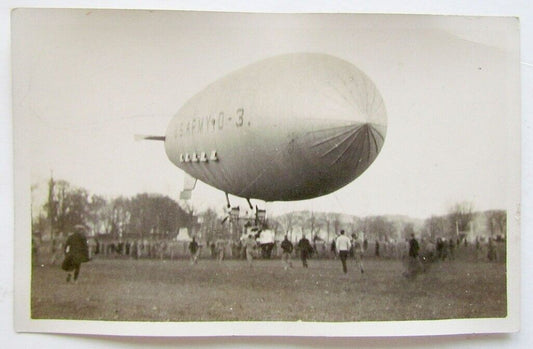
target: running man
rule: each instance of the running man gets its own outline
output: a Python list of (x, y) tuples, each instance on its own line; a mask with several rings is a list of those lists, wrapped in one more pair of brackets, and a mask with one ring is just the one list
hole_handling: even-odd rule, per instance
[(307, 260), (309, 256), (312, 251), (312, 247), (308, 239), (307, 239), (304, 234), (301, 239), (298, 243), (298, 247), (300, 251), (300, 257), (304, 268), (308, 268), (308, 264)]
[(403, 274), (406, 278), (410, 279), (414, 279), (421, 270), (421, 263), (419, 259), (419, 252), (420, 248), (418, 242), (413, 232), (409, 241), (409, 247), (408, 258), (407, 269)]
[(190, 261), (191, 265), (197, 264), (198, 257), (199, 253), (199, 246), (195, 239), (195, 237), (193, 237), (191, 242), (189, 244), (190, 257)]
[(284, 269), (287, 270), (289, 266), (292, 269), (291, 254), (293, 250), (293, 244), (289, 241), (287, 236), (285, 236), (285, 237), (281, 244), (282, 251), (282, 262), (284, 266)]
[(245, 248), (247, 261), (250, 267), (252, 267), (253, 257), (254, 250), (256, 249), (257, 244), (252, 234), (249, 234), (249, 235), (245, 242), (244, 246)]
[(343, 271), (346, 275), (347, 271), (347, 267), (346, 262), (351, 246), (351, 244), (350, 240), (345, 234), (344, 230), (341, 230), (340, 234), (337, 238), (336, 240), (336, 244), (337, 252), (341, 260), (342, 264)]
[(85, 227), (81, 225), (75, 225), (75, 232), (68, 237), (64, 248), (65, 257), (62, 266), (63, 270), (67, 271), (67, 276), (66, 281), (69, 282), (73, 276), (74, 283), (76, 282), (79, 275), (81, 264), (89, 261), (89, 257), (87, 241), (86, 237), (84, 233)]
[(357, 234), (353, 233), (352, 236), (352, 242), (351, 240), (353, 250), (354, 258), (360, 270), (361, 274), (365, 273), (364, 272), (364, 269), (362, 261), (364, 252), (363, 247), (363, 246), (359, 240)]

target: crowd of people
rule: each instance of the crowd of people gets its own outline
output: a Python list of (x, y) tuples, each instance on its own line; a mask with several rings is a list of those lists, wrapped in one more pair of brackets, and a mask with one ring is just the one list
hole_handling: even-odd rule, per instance
[[(363, 263), (364, 258), (399, 259), (405, 261), (406, 269), (403, 275), (408, 278), (414, 278), (419, 272), (424, 271), (429, 263), (455, 259), (459, 250), (465, 250), (467, 255), (474, 255), (477, 260), (486, 258), (490, 261), (497, 261), (501, 259), (496, 240), (490, 238), (486, 240), (478, 237), (470, 246), (466, 239), (463, 240), (439, 237), (435, 239), (417, 239), (414, 234), (403, 241), (397, 242), (390, 240), (381, 241), (375, 240), (369, 243), (367, 239), (360, 239), (357, 233), (353, 233), (349, 236), (342, 229), (337, 236), (331, 240), (329, 251), (324, 241), (317, 239), (310, 240), (304, 235), (294, 244), (287, 237), (269, 247), (268, 257), (280, 258), (284, 270), (293, 268), (292, 258), (294, 254), (300, 258), (303, 268), (309, 268), (309, 258), (331, 258), (340, 260), (343, 274), (348, 274), (348, 259), (352, 259), (362, 275), (365, 271)], [(210, 257), (221, 263), (226, 259), (245, 259), (251, 268), (254, 259), (265, 258), (264, 249), (252, 233), (239, 241), (235, 241), (220, 239), (209, 242), (204, 246), (194, 238), (189, 242), (181, 242), (169, 240), (135, 239), (117, 240), (99, 239), (91, 237), (87, 239), (84, 226), (77, 226), (74, 233), (65, 238), (60, 237), (53, 241), (50, 255), (50, 264), (58, 263), (62, 259), (61, 267), (68, 272), (67, 281), (76, 281), (79, 276), (81, 264), (90, 260), (96, 255), (106, 258), (126, 257), (136, 259), (167, 259), (190, 258), (191, 265), (197, 264), (200, 257)], [(38, 249), (34, 241), (33, 256), (37, 260)]]

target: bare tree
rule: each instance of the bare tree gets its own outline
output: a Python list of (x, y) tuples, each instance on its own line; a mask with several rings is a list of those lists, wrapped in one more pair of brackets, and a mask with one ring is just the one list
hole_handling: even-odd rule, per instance
[(469, 225), (473, 218), (473, 207), (472, 203), (468, 202), (461, 202), (463, 203), (458, 203), (453, 206), (450, 210), (449, 217), (451, 225), (455, 228), (454, 235), (459, 233), (468, 231)]
[(66, 181), (61, 180), (57, 181), (51, 179), (49, 183), (49, 193), (48, 202), (43, 206), (48, 214), (48, 219), (50, 223), (51, 233), (53, 239), (56, 232), (62, 232), (66, 233), (72, 231), (75, 225), (80, 224), (86, 224), (89, 218), (89, 205), (88, 194), (86, 190), (81, 188), (73, 187)]
[(89, 202), (89, 209), (88, 220), (87, 224), (89, 225), (93, 233), (97, 234), (101, 232), (102, 226), (105, 226), (104, 222), (106, 221), (106, 207), (108, 204), (107, 200), (103, 197), (98, 195), (91, 195)]
[(132, 215), (130, 210), (129, 199), (122, 197), (114, 199), (111, 206), (110, 227), (110, 234), (115, 238), (121, 237), (124, 231), (130, 223)]
[(427, 219), (426, 219), (424, 227), (428, 235), (433, 239), (440, 237), (444, 237), (449, 235), (451, 229), (450, 225), (452, 220), (445, 217), (439, 216), (433, 216)]
[(311, 239), (318, 235), (321, 229), (321, 225), (322, 225), (320, 221), (314, 213), (315, 212), (310, 212), (306, 211), (306, 217), (304, 217), (303, 225), (303, 229), (304, 228), (310, 232)]
[(363, 231), (364, 233), (364, 230), (361, 225), (362, 221), (359, 217), (355, 216), (352, 216), (352, 220), (350, 225), (351, 231), (352, 232), (358, 232)]
[(299, 220), (295, 212), (290, 212), (278, 217), (278, 221), (284, 229), (284, 233), (288, 236), (289, 240), (293, 241), (293, 230), (294, 228), (297, 224)]
[[(215, 240), (215, 235), (217, 231), (221, 224), (218, 216), (214, 210), (209, 207), (207, 210), (199, 214), (199, 218), (201, 221), (201, 225), (200, 230), (201, 234), (205, 237), (206, 241), (211, 241)], [(229, 231), (230, 235), (234, 236), (233, 231)], [(232, 224), (226, 223), (230, 225), (230, 229), (234, 228)]]
[(409, 222), (405, 224), (402, 230), (402, 238), (406, 239), (410, 237), (411, 235), (415, 233), (414, 226), (414, 224), (410, 222)]
[(494, 210), (490, 211), (486, 211), (485, 214), (487, 221), (487, 225), (492, 236), (499, 235), (506, 236), (507, 231), (506, 227), (506, 223), (507, 217), (506, 212), (502, 210)]
[(326, 214), (327, 230), (328, 241), (331, 241), (335, 236), (335, 234), (339, 233), (341, 225), (340, 217), (339, 213), (330, 212)]
[(386, 217), (380, 216), (370, 217), (368, 221), (368, 227), (369, 231), (373, 233), (378, 239), (388, 241), (391, 237), (395, 235), (395, 228), (393, 222), (389, 221)]
[(180, 205), (183, 210), (185, 213), (186, 220), (185, 225), (186, 225), (191, 236), (194, 236), (200, 227), (198, 222), (198, 218), (196, 208), (190, 203), (184, 200), (182, 200), (182, 204)]

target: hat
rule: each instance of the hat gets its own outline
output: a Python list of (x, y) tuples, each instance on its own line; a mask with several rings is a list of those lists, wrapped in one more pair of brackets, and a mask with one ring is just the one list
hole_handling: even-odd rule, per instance
[(74, 230), (77, 231), (84, 231), (86, 230), (86, 226), (82, 224), (78, 224), (74, 226)]

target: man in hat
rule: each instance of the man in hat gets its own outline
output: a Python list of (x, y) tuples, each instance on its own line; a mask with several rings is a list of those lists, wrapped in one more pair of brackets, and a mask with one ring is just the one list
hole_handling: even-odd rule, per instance
[(307, 261), (312, 251), (312, 247), (309, 241), (304, 234), (302, 237), (299, 241), (298, 243), (298, 247), (300, 252), (300, 258), (302, 262), (302, 264), (304, 268), (308, 268), (308, 263)]
[(76, 225), (74, 229), (74, 233), (69, 236), (66, 241), (64, 250), (65, 254), (65, 258), (62, 264), (62, 269), (68, 272), (66, 280), (68, 283), (72, 278), (76, 282), (79, 275), (81, 264), (89, 261), (89, 257), (87, 241), (85, 234), (85, 227), (82, 225)]
[(403, 274), (406, 278), (410, 279), (414, 279), (418, 273), (421, 269), (421, 264), (419, 258), (419, 252), (420, 248), (418, 242), (413, 232), (409, 241), (409, 248), (408, 257), (407, 270)]
[(190, 252), (190, 261), (191, 265), (197, 264), (198, 257), (199, 253), (199, 245), (196, 241), (194, 235), (191, 242), (190, 242), (188, 247)]
[(283, 251), (282, 254), (282, 260), (284, 267), (285, 270), (287, 270), (289, 266), (292, 269), (291, 254), (293, 250), (293, 245), (288, 239), (287, 235), (285, 235), (285, 237), (281, 244), (281, 247)]

